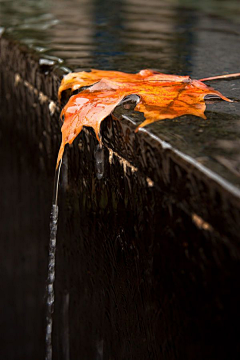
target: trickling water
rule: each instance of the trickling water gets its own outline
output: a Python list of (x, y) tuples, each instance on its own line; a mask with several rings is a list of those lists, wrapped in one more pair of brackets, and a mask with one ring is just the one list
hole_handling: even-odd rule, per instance
[(62, 163), (62, 160), (61, 160), (55, 174), (54, 185), (52, 206), (51, 210), (50, 221), (50, 236), (49, 249), (48, 270), (47, 287), (46, 291), (47, 295), (47, 308), (46, 323), (47, 321), (46, 330), (46, 337), (45, 335), (46, 343), (46, 353), (45, 360), (52, 360), (52, 327), (53, 323), (54, 301), (54, 291), (55, 269), (56, 242), (57, 229), (58, 215), (58, 204), (57, 206), (58, 198), (58, 192), (60, 172)]
[(98, 179), (102, 179), (104, 174), (104, 148), (103, 150), (102, 145), (98, 144), (95, 153), (95, 161), (96, 175)]

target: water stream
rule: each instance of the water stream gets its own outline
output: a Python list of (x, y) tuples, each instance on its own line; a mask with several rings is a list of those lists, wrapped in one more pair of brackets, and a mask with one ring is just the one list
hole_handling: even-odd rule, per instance
[(59, 182), (62, 160), (61, 160), (57, 169), (56, 169), (54, 182), (53, 197), (51, 210), (50, 221), (50, 234), (49, 249), (48, 268), (47, 287), (46, 291), (47, 299), (46, 330), (46, 337), (45, 335), (46, 343), (46, 353), (45, 360), (52, 360), (52, 327), (53, 323), (54, 303), (54, 291), (55, 271), (56, 249), (56, 241), (58, 217), (58, 194)]

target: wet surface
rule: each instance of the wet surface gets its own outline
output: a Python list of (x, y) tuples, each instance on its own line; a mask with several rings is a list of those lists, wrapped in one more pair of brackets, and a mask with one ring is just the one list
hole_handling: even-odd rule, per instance
[[(69, 300), (69, 307), (63, 318), (56, 318), (59, 346), (59, 358), (63, 352), (61, 324), (68, 319), (68, 343), (70, 347), (70, 357), (80, 353), (83, 358), (98, 359), (205, 359), (237, 359), (238, 349), (235, 332), (238, 321), (237, 308), (237, 274), (239, 270), (239, 242), (237, 237), (230, 236), (225, 221), (225, 230), (217, 226), (219, 221), (212, 225), (193, 213), (189, 216), (192, 209), (191, 199), (199, 204), (196, 196), (188, 196), (187, 189), (194, 187), (194, 180), (179, 174), (180, 170), (174, 165), (176, 173), (187, 185), (179, 184), (183, 194), (179, 194), (179, 187), (166, 190), (162, 185), (159, 190), (135, 168), (131, 167), (121, 158), (104, 147), (104, 174), (100, 180), (96, 171), (94, 149), (97, 149), (97, 141), (87, 133), (82, 133), (78, 139), (78, 146), (74, 146), (69, 153), (68, 163), (75, 166), (62, 168), (68, 175), (68, 183), (61, 187), (60, 222), (63, 227), (58, 245), (57, 278), (57, 310), (60, 314), (67, 293)], [(228, 208), (219, 201), (218, 194), (213, 192), (213, 206)]]
[[(9, 1), (1, 1), (0, 25), (6, 29), (4, 33), (19, 40), (39, 53), (39, 63), (46, 72), (50, 69), (60, 68), (62, 72), (95, 68), (136, 72), (144, 68), (153, 68), (165, 73), (187, 75), (196, 78), (238, 72), (239, 68), (240, 49), (237, 45), (240, 35), (239, 6), (237, 1), (207, 1), (202, 1), (197, 5), (190, 1), (173, 2), (155, 1), (146, 2), (133, 0), (127, 1), (72, 1), (69, 7), (65, 1), (58, 1), (56, 7), (54, 1), (40, 1), (36, 3), (30, 0), (21, 2)], [(207, 105), (207, 121), (190, 116), (149, 125), (150, 131), (161, 138), (170, 142), (173, 146), (191, 156), (237, 186), (240, 184), (239, 130), (240, 102), (228, 104), (218, 102)], [(226, 81), (213, 81), (210, 85), (233, 99), (240, 100), (240, 80), (233, 79)]]
[[(59, 223), (56, 258), (56, 291), (53, 327), (53, 359), (128, 360), (162, 359), (166, 360), (239, 359), (240, 352), (238, 339), (239, 315), (239, 225), (240, 221), (239, 196), (235, 190), (229, 189), (171, 150), (166, 143), (155, 141), (153, 135), (165, 140), (235, 184), (239, 185), (239, 103), (228, 104), (218, 102), (207, 104), (208, 121), (188, 116), (173, 120), (158, 122), (135, 135), (133, 121), (137, 124), (142, 120), (141, 115), (120, 106), (115, 113), (118, 118), (123, 117), (122, 123), (109, 118), (102, 124), (104, 147), (100, 149), (91, 131), (83, 131), (64, 156), (60, 186)], [(1, 195), (2, 224), (0, 240), (2, 249), (1, 272), (1, 347), (0, 354), (3, 359), (43, 359), (45, 348), (46, 285), (50, 214), (54, 171), (60, 138), (58, 111), (51, 115), (48, 102), (56, 96), (58, 80), (53, 73), (68, 67), (74, 70), (94, 67), (135, 72), (144, 67), (151, 67), (167, 73), (188, 74), (196, 78), (238, 71), (239, 50), (236, 44), (239, 39), (238, 7), (236, 2), (211, 1), (207, 10), (203, 1), (193, 9), (187, 1), (166, 3), (160, 1), (141, 2), (133, 1), (78, 1), (66, 2), (28, 1), (1, 1), (0, 18), (8, 36), (14, 37), (39, 52), (38, 62), (10, 43), (1, 41), (2, 57), (0, 106), (1, 122)], [(240, 80), (210, 83), (228, 97), (239, 98)], [(49, 96), (45, 101), (40, 92)]]

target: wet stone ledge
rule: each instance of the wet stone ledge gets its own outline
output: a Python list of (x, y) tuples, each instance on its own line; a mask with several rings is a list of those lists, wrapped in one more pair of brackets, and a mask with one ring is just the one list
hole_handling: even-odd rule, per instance
[[(239, 190), (204, 167), (146, 130), (135, 134), (134, 115), (131, 111), (127, 113), (120, 105), (113, 114), (102, 123), (103, 149), (99, 154), (98, 144), (92, 131), (86, 128), (68, 149), (64, 157), (60, 188), (59, 220), (56, 279), (56, 300), (54, 318), (54, 355), (56, 359), (185, 359), (238, 359), (240, 354), (237, 332), (239, 321), (239, 285), (240, 251), (239, 247), (240, 211)], [(13, 307), (14, 316), (20, 320), (15, 323), (14, 334), (21, 333), (24, 321), (36, 317), (36, 329), (37, 339), (33, 337), (34, 347), (29, 349), (30, 328), (16, 343), (15, 351), (6, 345), (2, 348), (13, 360), (20, 352), (24, 358), (44, 357), (44, 284), (47, 273), (48, 230), (45, 223), (49, 219), (52, 182), (60, 139), (59, 106), (57, 102), (57, 91), (61, 74), (41, 67), (36, 54), (9, 39), (0, 38), (1, 90), (1, 137), (7, 159), (6, 164), (23, 177), (27, 172), (36, 183), (29, 181), (32, 191), (16, 195), (44, 205), (39, 211), (41, 217), (35, 226), (40, 229), (43, 221), (44, 230), (42, 235), (14, 236), (10, 239), (10, 245), (25, 256), (31, 236), (31, 249), (26, 256), (27, 269), (25, 274), (19, 264), (19, 271), (30, 280), (22, 299), (20, 289), (18, 300)], [(24, 208), (20, 208), (17, 220), (21, 223), (22, 218), (29, 210), (28, 201)], [(34, 199), (34, 193), (38, 194), (43, 188), (46, 194), (45, 200)], [(18, 280), (15, 272), (8, 279), (13, 283)], [(34, 272), (32, 268), (36, 262), (42, 266)], [(12, 326), (5, 317), (7, 332)], [(7, 306), (3, 296), (2, 308)], [(36, 305), (29, 308), (29, 301)], [(21, 200), (15, 207), (22, 206)], [(37, 288), (32, 295), (32, 287)], [(13, 288), (11, 296), (16, 296)], [(18, 302), (22, 304), (20, 313)], [(18, 183), (18, 174), (14, 184)], [(8, 291), (6, 282), (4, 290)]]

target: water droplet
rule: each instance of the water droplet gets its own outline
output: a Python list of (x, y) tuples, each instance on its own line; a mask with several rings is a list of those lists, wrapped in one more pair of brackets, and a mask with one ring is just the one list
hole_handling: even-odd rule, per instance
[(103, 178), (104, 172), (104, 150), (102, 146), (103, 145), (98, 144), (95, 151), (95, 162), (96, 176), (99, 180)]

